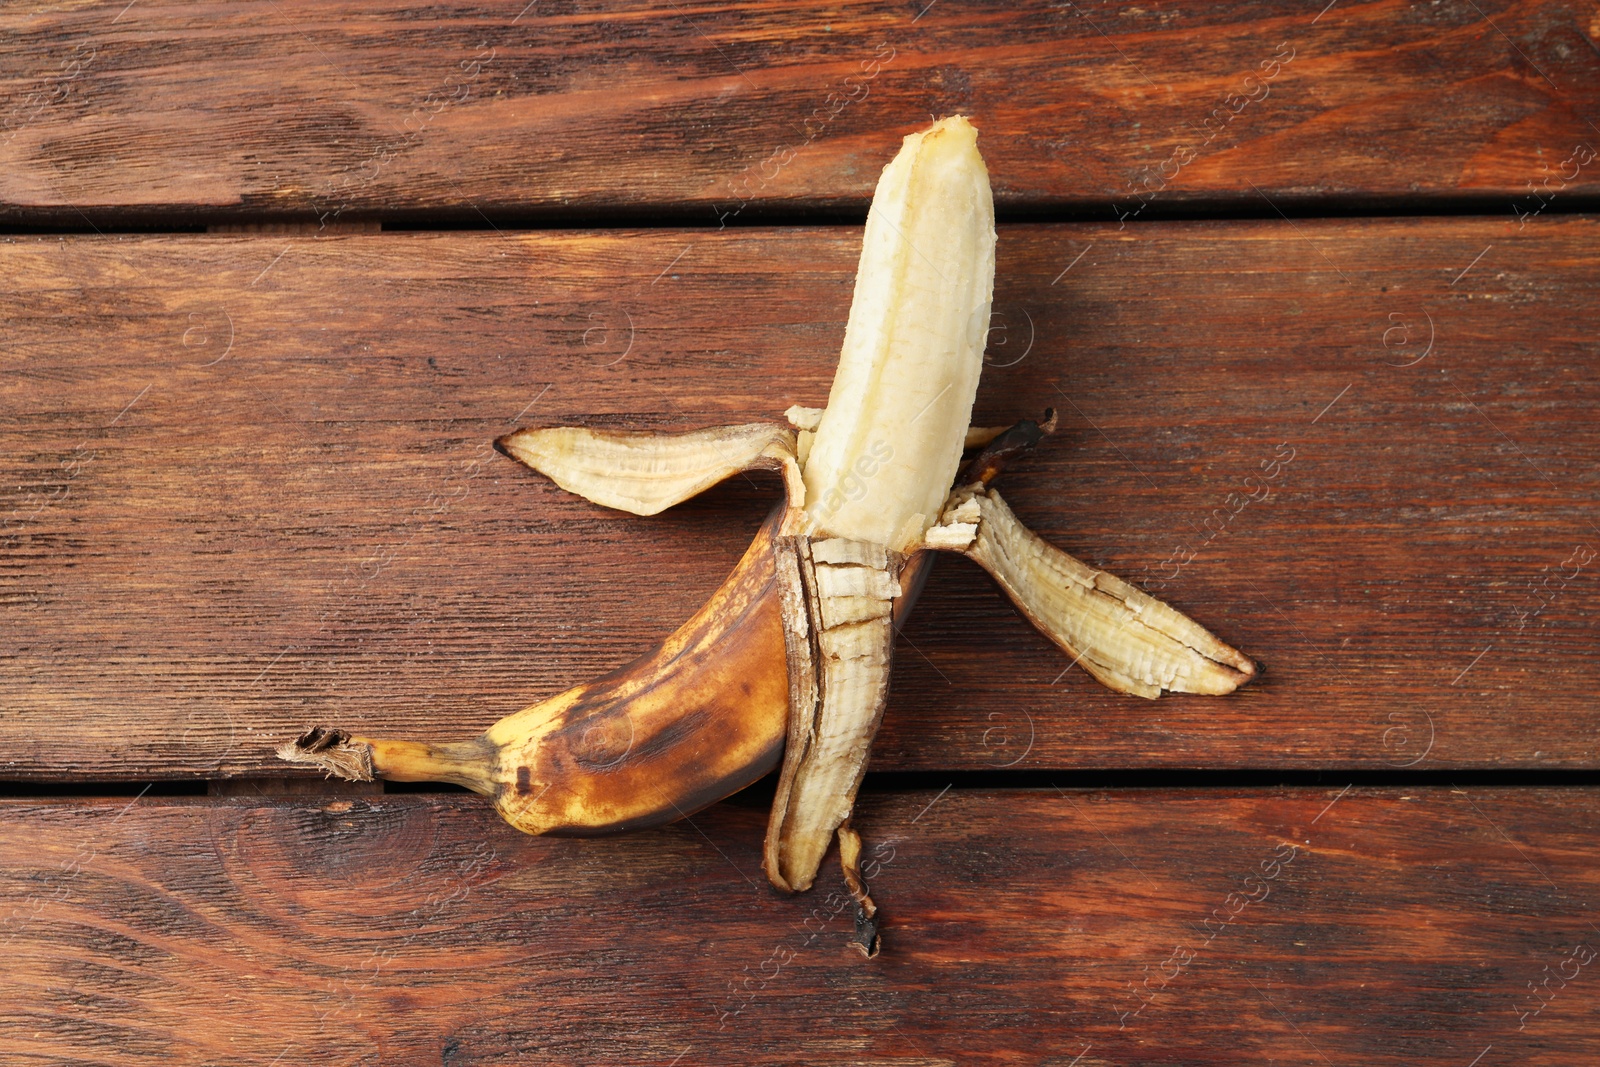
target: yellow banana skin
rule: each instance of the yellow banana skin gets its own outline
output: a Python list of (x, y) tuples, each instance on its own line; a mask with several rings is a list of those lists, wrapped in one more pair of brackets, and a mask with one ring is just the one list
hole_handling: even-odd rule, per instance
[(491, 797), (505, 820), (526, 833), (580, 837), (648, 827), (682, 818), (753, 783), (776, 767), (783, 753), (790, 699), (783, 620), (775, 573), (773, 539), (784, 509), (774, 512), (730, 575), (699, 611), (670, 636), (624, 668), (505, 717), (474, 740), (441, 744), (380, 740), (315, 729), (278, 751), (285, 760), (315, 763), (346, 778), (454, 782)]

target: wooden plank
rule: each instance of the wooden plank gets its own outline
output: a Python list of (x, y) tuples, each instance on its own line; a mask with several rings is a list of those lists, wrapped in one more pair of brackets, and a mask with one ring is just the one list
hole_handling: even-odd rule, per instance
[(851, 919), (831, 864), (811, 894), (783, 899), (758, 880), (763, 810), (726, 804), (661, 831), (587, 841), (526, 838), (468, 796), (61, 802), (0, 804), (0, 895), (8, 965), (0, 974), (0, 1038), (18, 1061), (114, 1064), (434, 1063), (739, 1064), (1225, 1064), (1568, 1065), (1592, 1054), (1600, 797), (1594, 790), (1329, 790), (875, 793), (861, 806), (874, 894), (886, 914), (883, 954), (869, 962), (850, 949)]
[(1600, 191), (1595, 115), (1600, 108), (1600, 29), (1592, 5), (1571, 0), (1488, 0), (1460, 5), (1394, 0), (1326, 5), (1295, 0), (1199, 4), (913, 2), (810, 6), (717, 2), (689, 5), (332, 3), (328, 0), (7, 5), (0, 27), (0, 219), (83, 228), (85, 216), (99, 220), (425, 218), (467, 221), (612, 212), (675, 212), (707, 223), (741, 219), (746, 208), (860, 210), (897, 139), (937, 113), (970, 112), (980, 123), (1001, 209), (1067, 208), (1105, 219), (1201, 205), (1269, 212), (1263, 194), (1281, 205), (1475, 203), (1488, 213), (1528, 212)]
[[(790, 404), (824, 402), (850, 298), (859, 230), (828, 229), (364, 235), (315, 240), (270, 236), (7, 238), (0, 246), (9, 309), (8, 372), (0, 383), (0, 760), (0, 779), (283, 775), (270, 750), (312, 721), (420, 738), (466, 737), (513, 710), (621, 665), (676, 627), (723, 578), (779, 493), (773, 476), (741, 478), (651, 520), (604, 512), (492, 452), (492, 438), (520, 424), (701, 426), (776, 416)], [(1265, 676), (1229, 698), (1117, 696), (1092, 683), (1021, 619), (984, 576), (960, 559), (941, 560), (904, 634), (874, 768), (1595, 766), (1600, 662), (1591, 652), (1600, 609), (1593, 502), (1600, 494), (1600, 388), (1593, 330), (1600, 261), (1593, 219), (1463, 220), (1004, 227), (1000, 241), (997, 313), (976, 419), (990, 424), (1060, 407), (1064, 428), (1002, 484), (1017, 514), (1064, 549), (1152, 589), (1261, 661)]]

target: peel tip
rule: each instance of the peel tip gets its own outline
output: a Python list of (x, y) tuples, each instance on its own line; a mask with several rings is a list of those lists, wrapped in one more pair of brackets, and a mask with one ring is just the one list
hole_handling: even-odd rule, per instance
[(517, 429), (494, 439), (493, 448), (500, 453), (518, 462), (537, 470), (535, 463), (537, 459), (534, 444), (547, 428), (530, 428)]
[(1215, 686), (1198, 690), (1204, 695), (1228, 695), (1253, 680), (1259, 672), (1258, 666), (1251, 660), (1242, 654), (1236, 652), (1226, 660), (1216, 661), (1220, 669), (1218, 673), (1224, 675)]
[(1223, 643), (1219, 654), (1213, 654), (1210, 658), (1238, 676), (1236, 684), (1241, 686), (1256, 677), (1260, 669), (1257, 663), (1240, 651)]

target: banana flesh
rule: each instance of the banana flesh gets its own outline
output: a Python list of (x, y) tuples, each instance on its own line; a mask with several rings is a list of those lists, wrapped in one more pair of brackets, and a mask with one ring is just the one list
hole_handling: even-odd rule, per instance
[[(865, 953), (876, 952), (878, 918), (859, 869), (861, 842), (849, 819), (887, 696), (895, 627), (909, 609), (935, 551), (961, 553), (989, 571), (1026, 617), (1107, 687), (1148, 698), (1167, 692), (1227, 693), (1256, 673), (1251, 661), (1176, 610), (1047, 544), (1024, 527), (988, 483), (1009, 456), (1039, 440), (1040, 427), (1024, 422), (1011, 431), (970, 426), (992, 295), (995, 233), (988, 179), (972, 125), (957, 115), (908, 137), (881, 177), (867, 222), (845, 342), (826, 408), (790, 407), (785, 419), (678, 433), (564, 427), (522, 430), (495, 442), (502, 451), (591, 502), (639, 515), (653, 515), (745, 469), (779, 471), (786, 496), (719, 591), (675, 633), (627, 667), (504, 718), (475, 739), (439, 744), (374, 739), (318, 728), (278, 752), (348, 778), (452, 781), (490, 796), (505, 819), (528, 833), (593, 834), (650, 826), (685, 816), (781, 766), (763, 854), (768, 879), (780, 890), (810, 887), (835, 834)], [(963, 449), (994, 442), (954, 488)]]
[(977, 130), (958, 115), (908, 137), (879, 180), (869, 212), (841, 356), (827, 404), (817, 424), (804, 469), (808, 534), (843, 537), (906, 553), (937, 520), (958, 467), (980, 375), (992, 295), (995, 230), (988, 174), (976, 146)]

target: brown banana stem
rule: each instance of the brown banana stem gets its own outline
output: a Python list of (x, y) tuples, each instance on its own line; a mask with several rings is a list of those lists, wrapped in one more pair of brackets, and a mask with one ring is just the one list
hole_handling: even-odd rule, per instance
[(420, 742), (378, 740), (352, 735), (337, 729), (314, 726), (291, 743), (280, 747), (277, 755), (290, 762), (312, 763), (330, 774), (352, 781), (371, 781), (377, 778), (398, 781), (441, 781), (457, 784), (484, 795), (494, 795), (497, 788), (495, 780), (496, 757), (492, 748), (482, 737), (466, 741), (435, 744)]
[(982, 483), (988, 485), (1000, 474), (1008, 463), (1032, 451), (1042, 439), (1055, 431), (1057, 424), (1056, 411), (1052, 408), (1046, 408), (1043, 422), (1023, 420), (993, 437), (981, 453), (970, 462), (964, 475), (958, 480), (958, 484)]

